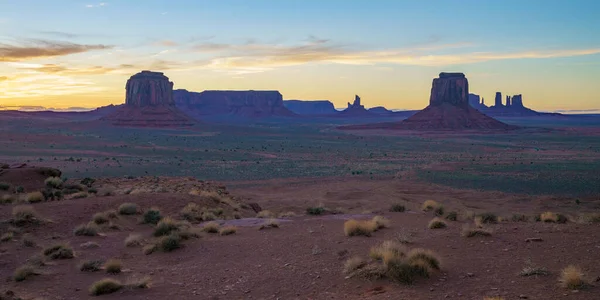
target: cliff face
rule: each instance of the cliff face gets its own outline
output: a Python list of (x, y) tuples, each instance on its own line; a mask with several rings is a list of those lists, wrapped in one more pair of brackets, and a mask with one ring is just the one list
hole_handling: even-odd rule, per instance
[(130, 77), (126, 84), (126, 97), (125, 104), (129, 106), (140, 107), (162, 105), (174, 105), (173, 96), (173, 82), (170, 82), (168, 77), (160, 72), (143, 71)]
[(467, 109), (469, 106), (469, 98), (468, 100), (469, 91), (468, 82), (464, 74), (460, 73), (440, 73), (439, 78), (433, 79), (433, 80), (430, 98), (430, 106), (437, 106), (445, 103), (453, 105), (460, 108)]
[(283, 102), (285, 107), (291, 111), (297, 114), (302, 115), (322, 115), (333, 114), (337, 113), (333, 104), (333, 103), (327, 100), (285, 100)]
[(199, 114), (208, 115), (236, 115), (248, 117), (290, 116), (296, 115), (286, 108), (283, 103), (282, 95), (277, 91), (223, 91), (209, 90), (198, 93), (185, 90), (176, 90), (174, 93), (174, 99), (176, 104), (181, 107), (186, 107), (190, 109), (197, 110)]

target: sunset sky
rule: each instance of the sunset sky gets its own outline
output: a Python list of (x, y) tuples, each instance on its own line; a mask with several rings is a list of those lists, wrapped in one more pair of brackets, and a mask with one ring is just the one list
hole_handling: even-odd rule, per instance
[(196, 91), (220, 89), (280, 90), (285, 99), (330, 100), (338, 107), (342, 107), (358, 93), (366, 107), (383, 106), (398, 109), (420, 109), (427, 105), (432, 79), (442, 71), (464, 72), (470, 81), (470, 92), (480, 94), (491, 104), (495, 91), (501, 91), (504, 95), (522, 94), (525, 105), (536, 110), (549, 111), (562, 109), (581, 110), (600, 108), (600, 1), (567, 0), (418, 0), (124, 0), (109, 0), (105, 2), (62, 0), (0, 0), (0, 107), (25, 106), (64, 107), (93, 107), (124, 103), (126, 78), (144, 69), (163, 72), (180, 88)]

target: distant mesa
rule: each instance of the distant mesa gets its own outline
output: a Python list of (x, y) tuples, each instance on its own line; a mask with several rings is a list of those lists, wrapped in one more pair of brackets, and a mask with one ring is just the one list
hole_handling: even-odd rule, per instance
[(502, 92), (496, 92), (493, 106), (488, 106), (485, 104), (485, 100), (478, 95), (474, 94), (469, 94), (469, 102), (470, 106), (489, 116), (496, 117), (525, 117), (530, 116), (553, 115), (561, 115), (556, 113), (540, 113), (524, 106), (523, 102), (523, 98), (521, 94), (510, 96), (506, 95), (504, 102), (502, 100)]
[(399, 122), (381, 123), (361, 125), (355, 125), (339, 127), (342, 129), (391, 129), (414, 130), (505, 130), (517, 128), (506, 124), (487, 116), (473, 108), (469, 104), (469, 88), (468, 81), (463, 73), (440, 73), (439, 78), (433, 79), (429, 105), (409, 118)]
[(382, 106), (376, 106), (378, 107), (373, 107), (368, 109), (368, 111), (374, 113), (382, 115), (391, 114), (395, 113), (392, 110), (388, 110), (388, 109)]
[(142, 71), (130, 77), (126, 84), (126, 94), (125, 105), (120, 106), (113, 112), (101, 118), (101, 120), (107, 121), (116, 126), (141, 127), (182, 127), (194, 125), (194, 121), (179, 110), (175, 105), (173, 97), (173, 83), (161, 72)]
[(182, 89), (174, 91), (174, 101), (179, 108), (186, 110), (189, 114), (197, 117), (205, 115), (239, 116), (250, 118), (281, 117), (293, 117), (297, 115), (284, 106), (283, 97), (279, 91), (257, 91), (251, 90), (247, 91), (213, 90), (208, 90), (201, 92), (192, 92)]
[(346, 109), (342, 111), (341, 111), (339, 115), (345, 117), (371, 117), (376, 115), (372, 112), (368, 111), (361, 103), (361, 98), (357, 95), (355, 95), (355, 99), (354, 99), (353, 103), (348, 103), (348, 105)]
[(338, 112), (331, 101), (327, 100), (284, 100), (284, 106), (291, 111), (299, 115), (325, 115), (334, 114)]

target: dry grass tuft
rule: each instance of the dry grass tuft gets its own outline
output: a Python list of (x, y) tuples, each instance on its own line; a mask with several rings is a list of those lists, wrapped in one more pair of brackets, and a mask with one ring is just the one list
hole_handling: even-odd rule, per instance
[(402, 244), (400, 242), (391, 240), (387, 240), (379, 245), (375, 246), (370, 249), (369, 256), (373, 259), (378, 260), (382, 260), (386, 257), (393, 256), (404, 257), (406, 252), (407, 252), (407, 248)]
[(140, 234), (131, 234), (125, 239), (124, 243), (126, 247), (138, 247), (142, 245), (143, 238), (142, 237)]
[(270, 219), (266, 221), (259, 227), (259, 230), (267, 229), (272, 228), (279, 228), (280, 226), (279, 222), (275, 219)]
[(344, 232), (346, 236), (369, 236), (378, 229), (378, 225), (372, 220), (360, 220), (350, 219), (344, 223)]
[(51, 259), (69, 259), (74, 258), (74, 253), (70, 245), (66, 243), (59, 243), (46, 248), (42, 251), (43, 255)]
[(100, 244), (99, 244), (95, 242), (90, 241), (80, 244), (80, 248), (85, 249), (93, 249), (100, 248)]
[(90, 222), (86, 224), (82, 224), (76, 227), (73, 232), (75, 236), (97, 236), (100, 229), (97, 224), (93, 222)]
[(92, 220), (93, 222), (99, 225), (101, 225), (109, 222), (109, 218), (106, 213), (107, 212), (100, 212), (93, 215)]
[(443, 215), (444, 210), (443, 205), (433, 200), (426, 200), (422, 205), (422, 210), (425, 211), (433, 211), (437, 214), (435, 215)]
[(12, 232), (8, 232), (0, 236), (0, 242), (6, 242), (11, 241), (14, 237), (14, 233)]
[(541, 214), (540, 213), (539, 219), (541, 222), (554, 223), (565, 223), (567, 222), (567, 218), (563, 215), (548, 211)]
[(154, 236), (163, 236), (171, 234), (172, 232), (180, 229), (181, 223), (169, 217), (164, 217), (156, 226), (154, 232)]
[(562, 287), (567, 289), (574, 290), (584, 287), (586, 283), (583, 277), (583, 274), (578, 266), (570, 265), (568, 267), (564, 268), (561, 272), (560, 280), (559, 280)]
[(83, 272), (92, 272), (99, 271), (102, 265), (103, 265), (103, 261), (101, 260), (87, 260), (80, 262), (80, 263), (78, 267), (79, 270)]
[(595, 224), (600, 223), (600, 213), (584, 213), (586, 214), (581, 214), (579, 217), (579, 221), (580, 223), (589, 224)]
[(32, 206), (28, 205), (19, 205), (12, 208), (12, 223), (18, 226), (24, 226), (34, 224), (39, 224), (43, 222), (36, 210)]
[(134, 203), (122, 203), (118, 208), (118, 213), (122, 215), (133, 215), (138, 214), (140, 210), (138, 205)]
[(23, 246), (28, 247), (36, 247), (37, 245), (37, 244), (34, 238), (31, 234), (24, 234), (21, 239)]
[(221, 236), (235, 234), (237, 231), (237, 227), (233, 226), (227, 226), (220, 229), (219, 233)]
[(433, 219), (428, 223), (428, 228), (431, 229), (440, 229), (448, 227), (445, 221), (437, 217)]
[(290, 211), (286, 212), (284, 212), (279, 214), (278, 217), (279, 218), (291, 218), (296, 216), (296, 214), (294, 212)]
[(464, 237), (486, 236), (491, 236), (493, 231), (485, 229), (481, 228), (474, 228), (467, 225), (468, 226), (464, 226), (460, 234)]
[(26, 195), (25, 197), (25, 201), (28, 203), (38, 203), (44, 201), (44, 194), (39, 191), (34, 191), (36, 192), (31, 192)]
[(156, 224), (163, 218), (159, 209), (160, 208), (152, 207), (144, 213), (143, 218), (143, 223), (148, 224)]
[(44, 182), (47, 187), (56, 188), (60, 188), (63, 183), (63, 180), (59, 177), (47, 177)]
[(391, 223), (390, 220), (382, 216), (376, 216), (374, 217), (373, 217), (372, 221), (375, 225), (376, 226), (376, 230), (385, 228), (389, 228)]
[(220, 228), (220, 225), (216, 222), (208, 222), (202, 226), (202, 231), (209, 233), (218, 233)]
[(113, 293), (116, 292), (124, 287), (124, 285), (118, 281), (114, 279), (109, 278), (105, 278), (94, 283), (92, 285), (89, 289), (90, 294), (95, 296)]
[(258, 218), (273, 218), (276, 216), (271, 211), (267, 210), (263, 210), (259, 212), (258, 212), (256, 216)]
[(356, 256), (349, 259), (344, 263), (344, 266), (343, 270), (344, 274), (350, 274), (366, 266), (368, 264), (367, 263), (363, 258)]
[(203, 211), (199, 205), (195, 203), (191, 202), (190, 202), (180, 211), (180, 215), (185, 219), (190, 222), (198, 222), (203, 221), (202, 215)]
[[(164, 252), (170, 252), (180, 248), (181, 246), (181, 238), (179, 235), (173, 234), (169, 234), (171, 235), (161, 237), (158, 242), (156, 246), (156, 248)], [(146, 250), (145, 248), (144, 251)]]
[(120, 260), (114, 259), (110, 259), (104, 264), (104, 268), (107, 273), (112, 274), (116, 274), (121, 273), (122, 268), (122, 264)]
[(142, 249), (142, 252), (146, 255), (148, 255), (156, 251), (158, 248), (156, 244), (147, 244), (149, 245), (145, 245)]
[(18, 282), (26, 280), (28, 278), (32, 277), (36, 275), (40, 275), (40, 273), (33, 268), (34, 267), (28, 265), (24, 265), (17, 268), (13, 274), (13, 279)]

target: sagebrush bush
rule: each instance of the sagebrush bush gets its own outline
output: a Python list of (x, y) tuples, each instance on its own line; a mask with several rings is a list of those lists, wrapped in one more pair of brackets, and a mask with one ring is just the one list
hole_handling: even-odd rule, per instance
[(447, 225), (442, 219), (435, 217), (437, 218), (432, 219), (428, 224), (428, 228), (431, 229), (439, 229), (446, 228), (447, 226)]
[(82, 224), (76, 227), (73, 232), (75, 236), (97, 236), (100, 229), (97, 224), (93, 222), (90, 222), (86, 224)]
[(104, 262), (101, 260), (86, 260), (79, 263), (78, 269), (83, 272), (92, 272), (99, 271)]
[(26, 279), (39, 274), (33, 267), (28, 265), (24, 265), (17, 268), (13, 274), (13, 279), (18, 282), (26, 280)]
[(69, 259), (74, 258), (74, 253), (70, 245), (66, 243), (58, 243), (46, 248), (42, 251), (43, 255), (51, 259)]
[(98, 212), (100, 213), (95, 213), (92, 218), (92, 221), (97, 224), (99, 225), (104, 224), (109, 222), (109, 218), (105, 212)]
[(487, 236), (491, 236), (493, 231), (485, 229), (476, 227), (475, 228), (468, 226), (464, 226), (460, 234), (464, 237)]
[(214, 222), (208, 222), (202, 226), (202, 230), (205, 232), (210, 233), (218, 233), (220, 228), (220, 226), (218, 223)]
[(547, 212), (541, 213), (539, 218), (541, 222), (554, 223), (567, 223), (567, 218), (563, 215), (552, 212)]
[(158, 249), (164, 252), (170, 252), (177, 249), (181, 247), (181, 238), (180, 236), (175, 234), (171, 234), (171, 235), (161, 237), (156, 245)]
[(445, 218), (450, 221), (457, 221), (458, 219), (458, 213), (456, 211), (452, 211), (448, 213)]
[(89, 289), (90, 294), (95, 296), (113, 293), (118, 291), (124, 287), (122, 283), (117, 280), (109, 278), (106, 278), (93, 283)]
[(116, 274), (121, 273), (122, 268), (122, 264), (120, 260), (114, 259), (110, 259), (104, 264), (104, 268), (107, 273), (112, 274)]
[(350, 219), (344, 223), (344, 232), (346, 236), (361, 236), (359, 235), (367, 236), (371, 236), (372, 233), (378, 229), (378, 225), (372, 220), (360, 220)]
[(258, 212), (256, 216), (258, 218), (274, 218), (275, 216), (271, 211), (267, 210), (263, 210), (259, 212)]
[(130, 234), (125, 240), (124, 242), (126, 247), (137, 247), (142, 245), (142, 236), (139, 234)]
[(51, 188), (55, 188), (57, 189), (61, 187), (63, 183), (63, 180), (59, 177), (47, 177), (44, 182), (46, 186), (50, 187)]
[(41, 223), (41, 219), (39, 215), (32, 206), (26, 205), (19, 205), (12, 208), (12, 222), (17, 226), (23, 226), (31, 224), (37, 224)]
[(198, 222), (203, 221), (202, 214), (203, 211), (199, 205), (191, 202), (186, 205), (180, 212), (180, 213), (182, 217), (190, 222)]
[(372, 221), (375, 225), (376, 226), (376, 230), (384, 228), (389, 228), (391, 223), (390, 220), (382, 216), (376, 216), (374, 217), (373, 217)]
[(481, 223), (486, 224), (494, 224), (498, 222), (498, 216), (493, 213), (488, 212), (484, 213), (481, 213), (475, 217), (480, 219)]
[(0, 190), (5, 191), (6, 191), (10, 190), (11, 186), (11, 184), (4, 182), (0, 182)]
[(122, 215), (134, 215), (139, 213), (139, 207), (137, 204), (133, 203), (122, 203), (118, 208), (118, 213)]
[(290, 211), (287, 212), (279, 213), (278, 218), (283, 218), (281, 219), (287, 218), (291, 218), (296, 216), (296, 214), (294, 212)]
[(323, 207), (309, 207), (306, 209), (306, 213), (309, 215), (323, 215), (321, 214), (325, 213), (325, 208)]
[(143, 222), (147, 224), (157, 224), (162, 218), (161, 213), (159, 209), (155, 207), (153, 207), (146, 211), (143, 216)]
[(442, 206), (441, 204), (433, 200), (426, 200), (422, 205), (422, 210), (425, 211), (430, 211)]
[(42, 192), (38, 191), (34, 191), (36, 192), (31, 192), (27, 194), (25, 200), (29, 203), (38, 203), (44, 201), (45, 198)]
[(390, 207), (389, 211), (392, 212), (404, 212), (406, 209), (404, 205), (400, 204), (394, 204)]
[(169, 217), (166, 217), (159, 221), (155, 228), (154, 232), (154, 236), (163, 236), (171, 234), (174, 231), (178, 230), (180, 226), (179, 222)]
[(237, 227), (233, 226), (227, 226), (225, 227), (224, 227), (219, 230), (219, 234), (223, 236), (225, 235), (229, 235), (234, 234), (237, 232)]

